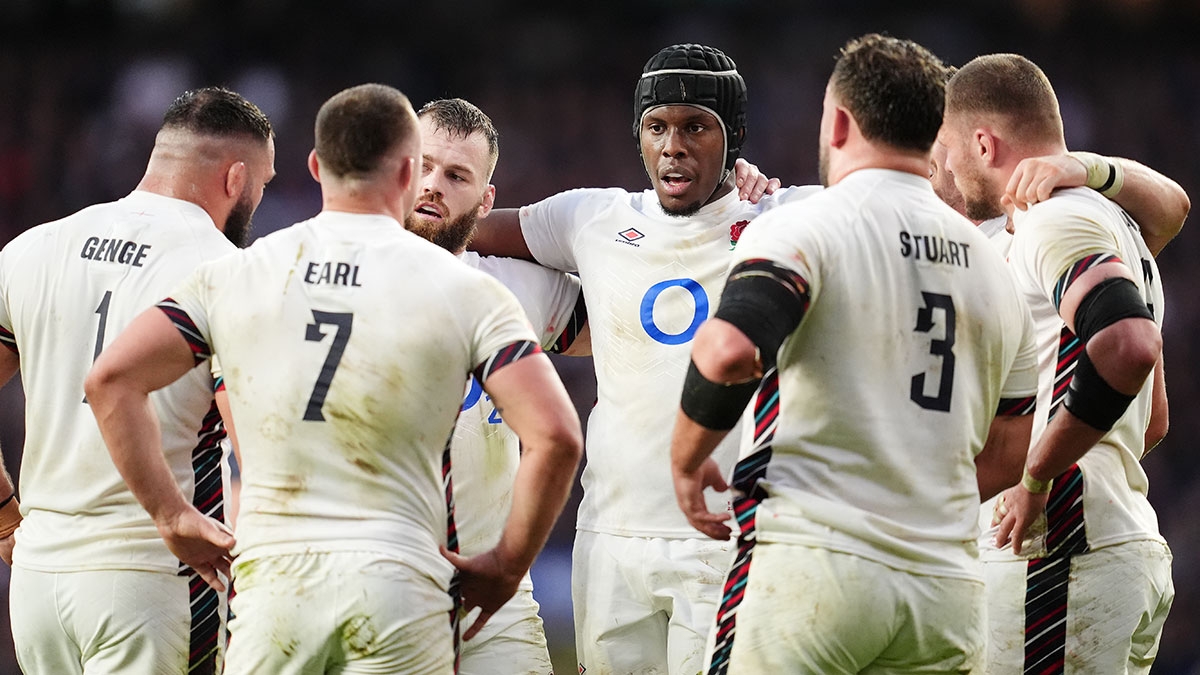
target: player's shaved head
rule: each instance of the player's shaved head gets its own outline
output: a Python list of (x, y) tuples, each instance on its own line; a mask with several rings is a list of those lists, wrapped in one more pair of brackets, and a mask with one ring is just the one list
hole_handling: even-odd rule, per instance
[(946, 117), (971, 122), (986, 117), (1002, 126), (1010, 142), (1038, 145), (1063, 143), (1063, 125), (1056, 95), (1047, 77), (1038, 66), (1024, 57), (1016, 54), (993, 54), (977, 57), (960, 68), (951, 78), (946, 91)]
[(405, 145), (418, 136), (417, 119), (408, 98), (395, 88), (380, 84), (364, 84), (341, 91), (324, 103), (317, 114), (315, 129), (315, 150), (323, 171), (344, 179), (365, 179), (375, 173), (398, 146)]
[(842, 49), (830, 81), (831, 90), (838, 102), (852, 114), (867, 141), (884, 143), (898, 149), (928, 152), (936, 137), (942, 121), (947, 71), (946, 66), (928, 50), (915, 42), (872, 33), (850, 41)]
[(489, 159), (489, 167), (486, 179), (490, 180), (498, 159), (499, 148), (498, 144), (499, 134), (490, 117), (475, 105), (461, 98), (434, 100), (424, 105), (417, 113), (418, 118), (431, 120), (435, 128), (443, 131), (452, 138), (465, 139), (476, 133), (481, 134), (488, 145)]
[(255, 105), (237, 93), (221, 87), (206, 87), (185, 92), (176, 99), (165, 112), (161, 129), (186, 131), (193, 134), (218, 137), (250, 136), (264, 142), (274, 135), (270, 122), (264, 113)]

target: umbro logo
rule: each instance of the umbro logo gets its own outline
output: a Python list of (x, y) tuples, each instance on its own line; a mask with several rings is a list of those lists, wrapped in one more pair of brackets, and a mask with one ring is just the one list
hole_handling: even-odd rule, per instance
[(646, 236), (635, 228), (629, 228), (617, 233), (620, 238), (614, 241), (628, 244), (636, 247), (640, 244), (633, 243), (645, 237)]

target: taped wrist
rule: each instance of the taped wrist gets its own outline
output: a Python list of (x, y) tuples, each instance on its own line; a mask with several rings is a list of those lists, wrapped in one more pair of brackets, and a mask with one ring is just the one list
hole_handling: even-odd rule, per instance
[(715, 316), (734, 325), (758, 347), (764, 372), (775, 366), (777, 353), (782, 343), (798, 326), (809, 306), (810, 296), (807, 281), (790, 270), (766, 259), (753, 259), (738, 264), (731, 271)]
[(1120, 162), (1115, 159), (1088, 152), (1071, 152), (1067, 154), (1084, 164), (1087, 175), (1085, 185), (1111, 199), (1117, 195), (1123, 187), (1123, 168)]
[(681, 404), (682, 410), (689, 418), (707, 429), (725, 431), (732, 429), (737, 423), (757, 388), (760, 378), (745, 382), (728, 384), (712, 382), (703, 376), (692, 360), (685, 378)]
[(1089, 357), (1085, 347), (1079, 354), (1064, 402), (1065, 407), (1075, 416), (1090, 426), (1101, 431), (1109, 431), (1120, 418), (1136, 396), (1123, 394), (1111, 387), (1098, 372)]
[(8, 538), (18, 527), (22, 519), (19, 509), (19, 503), (15, 498), (15, 493), (0, 503), (0, 539)]
[(1154, 318), (1133, 281), (1123, 277), (1111, 277), (1096, 284), (1081, 301), (1074, 315), (1075, 333), (1084, 344), (1103, 329), (1121, 320), (1128, 318)]

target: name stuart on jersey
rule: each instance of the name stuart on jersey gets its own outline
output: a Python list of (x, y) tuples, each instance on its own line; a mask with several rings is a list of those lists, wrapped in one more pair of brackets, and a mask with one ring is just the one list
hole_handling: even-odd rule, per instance
[(969, 268), (969, 260), (968, 255), (970, 244), (948, 240), (936, 235), (911, 234), (902, 230), (899, 234), (900, 242), (900, 252), (902, 256), (916, 260), (926, 260), (931, 262), (955, 265)]
[(151, 248), (150, 244), (142, 244), (129, 240), (88, 237), (84, 243), (81, 252), (81, 258), (96, 261), (116, 262), (130, 265), (134, 267), (143, 267), (143, 263)]

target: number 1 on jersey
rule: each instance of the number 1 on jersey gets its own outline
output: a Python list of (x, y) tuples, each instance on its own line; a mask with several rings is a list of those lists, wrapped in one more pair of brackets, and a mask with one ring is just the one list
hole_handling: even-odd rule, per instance
[[(109, 307), (112, 294), (112, 290), (107, 290), (94, 313), (99, 315), (97, 334), (93, 357), (93, 363), (96, 361), (103, 348), (108, 312)], [(82, 401), (85, 404), (89, 403), (85, 395)]]
[(952, 298), (948, 295), (921, 291), (925, 305), (919, 309), (915, 332), (929, 333), (934, 328), (933, 314), (935, 309), (942, 310), (944, 317), (944, 336), (942, 340), (932, 339), (930, 345), (930, 353), (943, 358), (941, 373), (936, 394), (928, 397), (924, 392), (926, 377), (925, 372), (914, 375), (911, 381), (910, 398), (921, 407), (931, 410), (949, 412), (950, 408), (955, 359), (952, 349), (955, 342), (955, 330), (956, 314)]
[(321, 325), (331, 325), (336, 327), (330, 348), (309, 400), (303, 419), (307, 421), (325, 421), (322, 409), (329, 387), (342, 356), (351, 333), (353, 313), (343, 313), (325, 312), (313, 309), (314, 323), (308, 324), (305, 337), (307, 341), (321, 342), (327, 335), (321, 331)]

